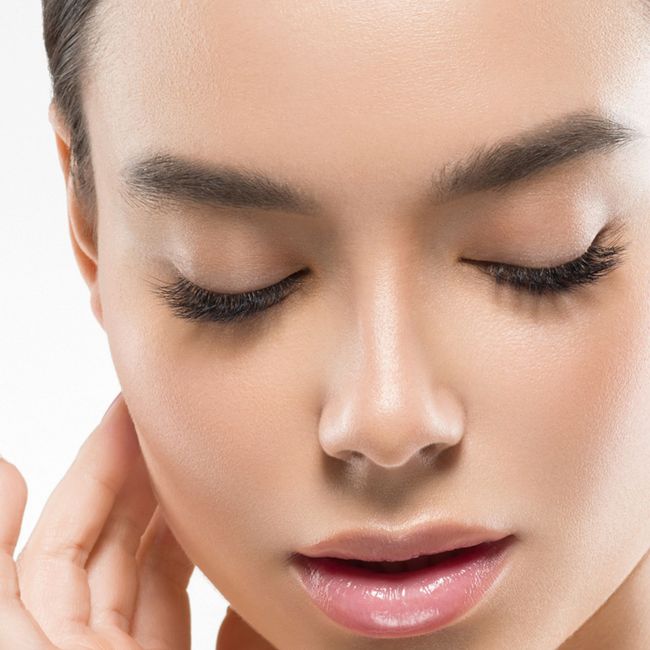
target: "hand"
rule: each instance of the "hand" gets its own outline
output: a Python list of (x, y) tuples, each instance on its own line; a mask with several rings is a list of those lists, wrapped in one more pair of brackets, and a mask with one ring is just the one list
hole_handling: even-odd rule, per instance
[(50, 496), (36, 526), (15, 563), (13, 557), (26, 504), (27, 486), (18, 469), (5, 461), (0, 461), (0, 650), (149, 650), (190, 650), (190, 616), (187, 586), (194, 567), (167, 526), (154, 496), (132, 422), (122, 396), (118, 396), (105, 417), (84, 443), (70, 468)]

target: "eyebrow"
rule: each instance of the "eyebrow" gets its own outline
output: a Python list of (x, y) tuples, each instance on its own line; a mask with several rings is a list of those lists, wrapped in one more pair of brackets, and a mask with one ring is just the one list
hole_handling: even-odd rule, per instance
[[(590, 152), (609, 152), (644, 135), (639, 131), (595, 112), (578, 111), (555, 118), (490, 145), (477, 147), (461, 159), (445, 165), (432, 175), (429, 186), (425, 189), (426, 199), (433, 203), (443, 203), (470, 193), (506, 189), (519, 181), (539, 175), (543, 171), (579, 158)], [(223, 208), (275, 210), (305, 214), (321, 214), (324, 208), (315, 197), (303, 188), (272, 177), (255, 168), (209, 163), (163, 152), (136, 159), (127, 164), (121, 172), (124, 199), (138, 206), (154, 208), (164, 204), (197, 204)]]

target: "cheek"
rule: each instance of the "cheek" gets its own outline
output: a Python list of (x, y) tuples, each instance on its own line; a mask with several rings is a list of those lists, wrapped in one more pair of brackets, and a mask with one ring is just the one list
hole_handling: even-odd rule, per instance
[[(314, 423), (307, 424), (305, 415), (296, 412), (310, 402), (307, 384), (295, 370), (301, 367), (289, 341), (274, 340), (273, 345), (264, 337), (226, 341), (224, 336), (207, 324), (195, 326), (156, 313), (150, 304), (144, 309), (115, 302), (107, 327), (113, 360), (138, 432), (153, 484), (172, 527), (186, 549), (207, 575), (214, 575), (215, 547), (255, 557), (260, 549), (259, 530), (264, 529), (264, 547), (288, 550), (285, 527), (270, 525), (268, 521), (282, 521), (287, 505), (281, 496), (295, 492), (295, 484), (309, 473), (304, 460), (315, 448)], [(218, 584), (227, 584), (228, 578), (222, 575)]]
[[(472, 374), (475, 400), (467, 442), (478, 464), (474, 475), (487, 476), (493, 504), (506, 503), (523, 528), (534, 531), (536, 541), (557, 548), (558, 537), (566, 536), (568, 549), (578, 540), (595, 548), (611, 543), (612, 520), (620, 527), (615, 536), (622, 545), (637, 534), (641, 507), (650, 497), (650, 483), (644, 461), (650, 456), (648, 425), (650, 416), (650, 336), (648, 330), (650, 315), (642, 284), (621, 273), (619, 285), (612, 281), (610, 290), (592, 293), (595, 299), (568, 301), (555, 322), (530, 320), (531, 328), (521, 332), (521, 336), (483, 359), (479, 376)], [(512, 323), (507, 331), (516, 331)]]
[[(450, 312), (432, 312), (431, 340), (423, 343), (433, 376), (440, 367), (453, 379), (467, 414), (463, 453), (449, 473), (432, 476), (426, 487), (428, 501), (439, 486), (447, 506), (460, 517), (471, 510), (477, 517), (490, 508), (529, 539), (536, 567), (551, 567), (566, 574), (590, 575), (613, 541), (631, 557), (648, 536), (638, 536), (638, 521), (648, 520), (644, 510), (650, 496), (646, 459), (650, 457), (650, 301), (646, 300), (644, 283), (633, 281), (633, 264), (591, 299), (569, 301), (556, 311), (508, 309), (483, 295), (472, 304), (474, 318), (463, 318), (463, 309), (452, 300), (445, 301)], [(223, 593), (244, 602), (242, 573), (279, 576), (281, 564), (275, 560), (292, 548), (312, 523), (342, 518), (354, 495), (340, 499), (335, 485), (326, 483), (317, 433), (323, 401), (319, 389), (337, 352), (330, 345), (334, 328), (315, 309), (291, 327), (270, 327), (256, 337), (226, 337), (207, 326), (192, 327), (146, 301), (126, 276), (102, 289), (106, 327), (114, 363), (138, 431), (155, 487), (172, 528), (193, 560)], [(605, 594), (617, 576), (600, 572)], [(550, 588), (555, 579), (549, 569), (538, 569)], [(367, 518), (367, 512), (360, 509), (354, 513)]]

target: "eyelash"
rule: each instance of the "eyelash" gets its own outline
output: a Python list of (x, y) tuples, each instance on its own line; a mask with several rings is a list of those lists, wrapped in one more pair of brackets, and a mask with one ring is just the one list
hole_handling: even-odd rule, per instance
[(290, 289), (301, 284), (307, 269), (302, 269), (271, 286), (260, 289), (237, 294), (217, 293), (203, 288), (180, 276), (172, 283), (154, 287), (154, 291), (170, 307), (175, 315), (183, 319), (199, 321), (214, 321), (224, 323), (235, 323), (251, 319), (281, 302), (291, 294)]
[(610, 223), (596, 237), (586, 252), (579, 257), (566, 263), (553, 267), (526, 267), (501, 263), (465, 260), (478, 266), (494, 279), (497, 285), (506, 285), (517, 291), (538, 297), (543, 296), (574, 293), (583, 285), (593, 284), (619, 266), (627, 249), (618, 239), (610, 246), (602, 246), (602, 241), (609, 232), (613, 230), (620, 232), (621, 229)]
[[(236, 323), (252, 319), (281, 302), (292, 293), (291, 289), (300, 286), (308, 269), (303, 269), (270, 286), (257, 290), (234, 294), (217, 293), (203, 288), (180, 276), (172, 283), (154, 286), (154, 291), (172, 310), (176, 317), (196, 321), (210, 321), (224, 323)], [(527, 267), (498, 263), (468, 260), (472, 264), (479, 266), (499, 284), (505, 284), (517, 291), (537, 296), (575, 292), (581, 285), (592, 284), (618, 266), (626, 249), (617, 242), (609, 247), (601, 245), (602, 238), (610, 228), (606, 227), (599, 234), (585, 253), (576, 259), (555, 267)]]
[(626, 248), (622, 245), (603, 246), (598, 242), (603, 238), (599, 235), (581, 256), (558, 266), (530, 267), (494, 262), (479, 262), (475, 260), (465, 260), (480, 268), (494, 279), (497, 284), (505, 284), (516, 290), (536, 296), (551, 295), (565, 293), (574, 293), (580, 286), (594, 283), (620, 265)]

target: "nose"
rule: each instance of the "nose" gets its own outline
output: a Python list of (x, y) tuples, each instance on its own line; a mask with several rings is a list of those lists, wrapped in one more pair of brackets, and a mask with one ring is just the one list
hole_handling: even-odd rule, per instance
[(338, 354), (327, 400), (323, 405), (319, 426), (320, 444), (325, 453), (335, 458), (346, 461), (361, 457), (367, 462), (386, 468), (401, 467), (416, 458), (430, 460), (447, 448), (460, 443), (464, 429), (464, 412), (457, 392), (444, 382), (445, 370), (440, 360), (437, 364), (421, 333), (426, 327), (417, 317), (406, 291), (391, 290), (389, 283), (373, 283), (376, 288), (357, 304), (352, 348), (341, 347), (345, 352)]

